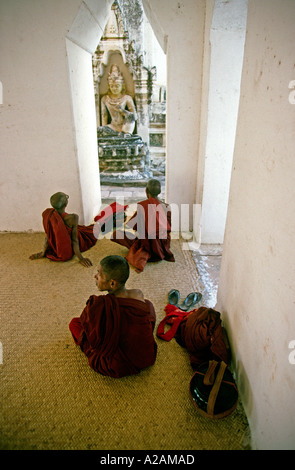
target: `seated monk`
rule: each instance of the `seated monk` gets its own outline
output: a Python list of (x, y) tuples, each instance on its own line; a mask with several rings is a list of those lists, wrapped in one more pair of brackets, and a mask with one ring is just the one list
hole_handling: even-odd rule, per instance
[(78, 215), (65, 213), (65, 209), (68, 203), (69, 196), (61, 192), (51, 195), (50, 202), (52, 207), (45, 210), (42, 214), (43, 222), (43, 226), (46, 234), (42, 251), (30, 256), (32, 260), (46, 257), (55, 261), (65, 261), (70, 260), (75, 254), (78, 258), (80, 263), (85, 267), (92, 266), (92, 262), (87, 258), (84, 258), (81, 253), (90, 249), (98, 241), (93, 232), (93, 225), (85, 226), (78, 224)]
[(108, 295), (90, 296), (80, 317), (73, 318), (69, 325), (74, 341), (88, 358), (88, 363), (93, 370), (101, 374), (117, 378), (138, 373), (143, 369), (153, 365), (156, 359), (157, 347), (153, 334), (156, 318), (155, 310), (152, 303), (144, 297), (142, 291), (135, 289), (126, 289), (125, 284), (129, 276), (129, 265), (125, 258), (115, 255), (110, 255), (101, 260), (95, 279), (99, 291), (107, 291)]
[(171, 217), (171, 212), (169, 206), (158, 199), (158, 196), (161, 192), (161, 186), (159, 181), (155, 179), (150, 179), (147, 184), (146, 191), (147, 199), (137, 204), (137, 210), (133, 216), (127, 221), (125, 226), (137, 230), (137, 235), (132, 232), (115, 230), (111, 240), (130, 249), (126, 258), (131, 265), (135, 267), (136, 272), (142, 272), (147, 262), (164, 260), (174, 262), (175, 260), (174, 256), (170, 249)]

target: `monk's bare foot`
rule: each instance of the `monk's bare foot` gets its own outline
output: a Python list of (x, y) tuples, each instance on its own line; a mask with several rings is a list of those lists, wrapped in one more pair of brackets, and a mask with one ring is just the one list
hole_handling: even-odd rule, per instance
[(43, 252), (40, 252), (38, 253), (33, 254), (28, 258), (32, 260), (44, 258), (44, 254)]

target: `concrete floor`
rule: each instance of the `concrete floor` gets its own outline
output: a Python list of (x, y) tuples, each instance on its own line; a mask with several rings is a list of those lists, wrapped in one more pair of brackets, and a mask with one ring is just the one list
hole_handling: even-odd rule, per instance
[(115, 186), (101, 186), (101, 193), (103, 202), (106, 203), (110, 201), (110, 199), (112, 203), (116, 198), (123, 198), (130, 201), (142, 200), (146, 198), (145, 187), (129, 187), (123, 188)]
[(217, 295), (220, 271), (221, 262), (222, 256), (222, 245), (212, 245), (202, 244), (198, 250), (192, 252), (193, 256), (197, 266), (197, 269), (203, 285), (203, 305), (206, 305), (208, 307), (214, 308), (217, 302)]

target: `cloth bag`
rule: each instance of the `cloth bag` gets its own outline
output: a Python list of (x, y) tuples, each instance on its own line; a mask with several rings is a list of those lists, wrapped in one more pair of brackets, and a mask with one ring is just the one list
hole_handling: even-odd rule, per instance
[[(187, 349), (190, 356), (190, 360), (191, 364), (194, 369), (201, 364), (210, 360), (224, 361), (225, 363), (229, 363), (230, 352), (225, 330), (221, 324), (220, 313), (210, 308), (204, 307), (200, 307), (190, 312), (186, 312), (182, 311), (173, 305), (168, 304), (165, 308), (166, 316), (159, 324), (157, 330), (157, 336), (165, 341), (169, 341), (174, 337), (179, 344)], [(170, 325), (169, 329), (165, 331), (166, 325)]]

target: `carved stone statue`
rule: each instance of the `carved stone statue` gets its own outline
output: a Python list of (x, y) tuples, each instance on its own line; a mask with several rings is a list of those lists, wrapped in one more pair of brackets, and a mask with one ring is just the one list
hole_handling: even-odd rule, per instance
[(101, 102), (101, 122), (102, 126), (97, 128), (97, 135), (100, 171), (100, 176), (101, 182), (111, 183), (119, 179), (124, 180), (138, 180), (150, 177), (151, 173), (149, 169), (150, 163), (148, 150), (140, 135), (133, 134), (137, 117), (135, 105), (131, 96), (125, 93), (125, 86), (124, 79), (117, 64), (113, 64), (108, 75), (108, 83), (109, 89), (107, 94), (102, 97)]
[(116, 64), (113, 64), (108, 77), (109, 92), (101, 98), (101, 120), (102, 126), (97, 128), (98, 136), (102, 136), (124, 134), (132, 134), (134, 130), (137, 117), (135, 105), (131, 96), (124, 93), (125, 83), (119, 68)]

